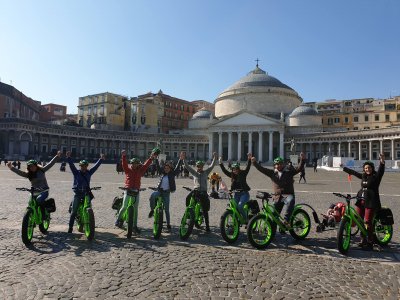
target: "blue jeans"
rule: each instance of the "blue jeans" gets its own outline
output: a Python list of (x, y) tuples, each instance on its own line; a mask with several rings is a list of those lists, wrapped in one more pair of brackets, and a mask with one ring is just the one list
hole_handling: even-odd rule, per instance
[(47, 191), (45, 191), (41, 193), (36, 197), (36, 200), (39, 205), (43, 205), (45, 200), (46, 200), (49, 194), (49, 192)]
[[(129, 201), (128, 200), (128, 192), (126, 191), (124, 191), (123, 203), (118, 215), (118, 220), (122, 220), (122, 217), (127, 207)], [(137, 227), (138, 210), (139, 202), (139, 192), (136, 197), (136, 200), (134, 204), (134, 208), (135, 214), (134, 212), (133, 226), (136, 227)]]
[(77, 214), (77, 212), (81, 199), (83, 199), (85, 197), (85, 193), (81, 192), (75, 191), (74, 200), (73, 198), (71, 214), (69, 224), (69, 228), (72, 228), (74, 224), (75, 218)]
[(284, 218), (288, 223), (294, 209), (295, 203), (295, 195), (287, 195), (283, 196), (283, 194), (279, 201), (275, 202), (274, 205), (274, 206), (278, 213), (281, 213), (282, 210), (285, 206), (284, 214)]
[(160, 196), (163, 198), (164, 207), (166, 218), (167, 225), (170, 225), (170, 214), (169, 210), (170, 198), (170, 192), (168, 191), (155, 191), (151, 194), (150, 199), (150, 207), (153, 211), (156, 205), (156, 199), (159, 195)]
[(244, 210), (244, 205), (249, 201), (250, 197), (249, 192), (247, 191), (243, 191), (241, 192), (237, 192), (234, 194), (234, 198), (238, 206), (239, 213), (247, 220), (247, 217)]

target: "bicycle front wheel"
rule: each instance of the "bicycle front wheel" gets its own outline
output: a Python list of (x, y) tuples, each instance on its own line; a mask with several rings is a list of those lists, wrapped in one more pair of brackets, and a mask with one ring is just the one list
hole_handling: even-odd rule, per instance
[(238, 220), (232, 211), (228, 210), (224, 212), (224, 213), (221, 217), (220, 223), (220, 227), (221, 235), (225, 241), (229, 243), (233, 243), (238, 239), (239, 235), (239, 222)]
[(86, 216), (84, 226), (85, 234), (88, 240), (92, 240), (94, 238), (95, 230), (95, 222), (94, 213), (92, 209), (90, 207), (86, 209)]
[(33, 232), (35, 224), (35, 223), (33, 215), (33, 211), (29, 208), (28, 208), (25, 213), (23, 218), (22, 225), (21, 236), (23, 243), (27, 246), (29, 246), (33, 237)]
[(156, 208), (154, 211), (154, 218), (153, 231), (153, 235), (155, 239), (159, 239), (161, 235), (162, 228), (163, 222), (163, 210), (160, 208)]
[(39, 230), (42, 232), (40, 233), (46, 234), (48, 233), (48, 229), (50, 224), (50, 213), (46, 211), (45, 214), (45, 218), (44, 216), (43, 220), (41, 224), (39, 224)]
[(377, 244), (381, 246), (385, 246), (388, 245), (392, 238), (393, 234), (393, 226), (391, 225), (383, 225), (380, 221), (379, 219), (375, 218), (374, 221), (374, 237)]
[(266, 249), (273, 239), (275, 234), (275, 231), (269, 219), (266, 215), (260, 214), (253, 217), (249, 222), (247, 228), (247, 234), (250, 244), (254, 247), (258, 249)]
[(291, 228), (289, 229), (289, 233), (290, 233), (292, 237), (298, 240), (302, 240), (306, 238), (310, 231), (311, 227), (311, 223), (310, 218), (308, 214), (305, 210), (301, 209), (296, 209), (298, 210), (295, 210), (291, 218), (290, 223)]
[(133, 229), (133, 224), (134, 210), (133, 206), (129, 206), (127, 209), (127, 217), (128, 215), (127, 222), (127, 238), (131, 238)]
[(195, 216), (194, 212), (192, 208), (186, 208), (185, 212), (182, 218), (179, 230), (179, 235), (182, 240), (186, 240), (190, 235), (193, 229), (195, 222)]
[(196, 203), (195, 210), (195, 219), (194, 224), (196, 227), (196, 228), (200, 229), (203, 222), (203, 213), (202, 208), (200, 203)]
[(337, 235), (337, 245), (338, 249), (341, 254), (346, 255), (350, 247), (351, 235), (351, 222), (348, 217), (343, 217), (339, 225), (339, 227)]

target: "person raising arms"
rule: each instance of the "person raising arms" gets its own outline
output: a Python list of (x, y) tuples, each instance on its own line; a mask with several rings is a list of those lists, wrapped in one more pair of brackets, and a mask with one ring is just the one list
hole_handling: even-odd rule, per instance
[(280, 213), (285, 206), (284, 218), (285, 225), (289, 226), (290, 218), (294, 208), (295, 204), (295, 200), (294, 181), (293, 177), (300, 172), (304, 167), (305, 161), (305, 157), (304, 153), (300, 153), (300, 164), (296, 167), (289, 167), (284, 165), (284, 161), (282, 157), (278, 157), (274, 159), (274, 169), (271, 169), (263, 167), (258, 163), (255, 157), (252, 157), (251, 160), (255, 168), (265, 175), (271, 179), (273, 185), (274, 195), (273, 199), (275, 209)]
[(373, 230), (373, 222), (374, 214), (380, 210), (381, 206), (379, 191), (380, 184), (385, 171), (385, 158), (384, 154), (380, 154), (379, 159), (379, 167), (377, 172), (375, 169), (374, 163), (370, 161), (365, 161), (363, 165), (363, 172), (361, 173), (347, 167), (343, 167), (343, 171), (350, 175), (354, 175), (361, 180), (361, 188), (358, 193), (358, 194), (362, 199), (357, 200), (355, 205), (357, 213), (364, 219), (368, 233), (367, 237), (363, 236), (360, 245), (364, 250), (372, 250), (374, 241)]
[(70, 150), (66, 154), (68, 164), (74, 177), (73, 184), (74, 195), (69, 223), (68, 233), (72, 233), (73, 229), (73, 226), (79, 205), (80, 200), (85, 196), (85, 192), (90, 186), (90, 180), (92, 175), (94, 174), (105, 158), (104, 154), (101, 154), (99, 159), (91, 169), (87, 169), (89, 164), (87, 160), (82, 160), (79, 162), (80, 170), (77, 169), (72, 161), (71, 154)]
[(240, 165), (239, 162), (233, 163), (231, 165), (231, 172), (228, 171), (224, 166), (222, 162), (222, 157), (219, 158), (219, 164), (223, 173), (231, 179), (231, 190), (235, 190), (234, 197), (235, 200), (238, 205), (238, 209), (242, 216), (246, 219), (248, 219), (244, 211), (244, 205), (248, 202), (250, 198), (250, 193), (249, 195), (250, 188), (246, 180), (248, 174), (251, 166), (251, 162), (252, 154), (248, 153), (247, 155), (248, 159), (246, 168), (244, 170), (240, 169)]
[[(128, 163), (125, 150), (122, 151), (122, 167), (125, 174), (125, 182), (124, 187), (133, 190), (139, 190), (141, 186), (141, 177), (143, 177), (145, 173), (148, 168), (152, 163), (159, 153), (159, 148), (154, 148), (149, 158), (148, 158), (143, 165), (140, 160), (135, 157), (129, 160), (130, 166)], [(128, 190), (124, 191), (123, 203), (114, 226), (121, 228), (123, 225), (122, 217), (127, 207), (128, 203)], [(139, 192), (136, 197), (136, 201), (134, 205), (135, 212), (133, 222), (133, 230), (136, 234), (140, 234), (140, 230), (137, 226), (138, 211), (139, 201)]]

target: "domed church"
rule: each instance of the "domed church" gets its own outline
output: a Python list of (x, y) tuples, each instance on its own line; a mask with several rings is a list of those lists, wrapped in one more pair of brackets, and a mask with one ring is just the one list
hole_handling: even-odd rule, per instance
[(258, 160), (272, 162), (276, 156), (284, 156), (284, 135), (286, 126), (292, 126), (287, 120), (293, 120), (292, 124), (301, 124), (302, 121), (287, 117), (297, 110), (303, 101), (296, 91), (276, 78), (270, 75), (259, 67), (257, 62), (256, 68), (222, 92), (214, 102), (215, 106), (215, 119), (209, 111), (202, 110), (195, 114), (189, 124), (189, 129), (203, 133), (208, 132), (210, 152), (217, 152), (226, 160), (246, 160), (249, 152), (253, 154)]

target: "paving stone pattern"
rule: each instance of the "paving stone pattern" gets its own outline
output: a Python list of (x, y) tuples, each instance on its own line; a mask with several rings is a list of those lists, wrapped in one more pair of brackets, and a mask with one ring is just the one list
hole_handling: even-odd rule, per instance
[[(140, 236), (127, 239), (123, 230), (114, 228), (115, 212), (111, 208), (112, 199), (119, 194), (118, 186), (122, 186), (124, 175), (115, 173), (114, 165), (102, 165), (92, 179), (92, 186), (101, 186), (103, 190), (94, 192), (96, 197), (93, 201), (96, 223), (95, 241), (89, 243), (81, 233), (67, 234), (68, 207), (72, 197), (72, 175), (69, 171), (62, 173), (57, 165), (47, 173), (50, 189), (50, 195), (56, 199), (57, 211), (53, 214), (48, 235), (42, 235), (36, 227), (32, 247), (27, 249), (20, 239), (21, 222), (27, 203), (28, 194), (16, 191), (15, 187), (29, 187), (29, 180), (16, 176), (3, 165), (0, 168), (0, 187), (3, 192), (0, 213), (0, 299), (197, 299), (400, 299), (400, 293), (399, 236), (400, 200), (400, 174), (386, 172), (381, 185), (382, 203), (392, 208), (395, 219), (393, 240), (388, 247), (382, 248), (376, 246), (372, 252), (362, 251), (353, 243), (347, 257), (340, 254), (336, 248), (336, 229), (317, 233), (314, 221), (309, 237), (301, 242), (296, 241), (288, 234), (282, 235), (278, 233), (268, 249), (261, 251), (256, 250), (248, 243), (244, 227), (236, 244), (229, 245), (220, 237), (219, 220), (227, 205), (227, 200), (212, 199), (210, 215), (211, 233), (195, 229), (187, 241), (180, 241), (178, 234), (178, 226), (185, 207), (186, 191), (181, 186), (192, 186), (192, 180), (185, 178), (177, 178), (177, 191), (171, 195), (171, 208), (172, 230), (171, 234), (163, 232), (160, 240), (154, 240), (151, 231), (152, 219), (148, 219), (148, 200), (151, 190), (141, 192), (138, 226), (142, 229)], [(349, 185), (346, 173), (321, 171), (315, 172), (307, 168), (306, 172), (307, 184), (295, 184), (297, 203), (303, 202), (312, 205), (319, 214), (325, 212), (330, 204), (339, 201), (331, 192), (356, 192), (360, 184), (356, 178)], [(254, 169), (251, 169), (248, 179), (253, 199), (257, 190), (272, 191), (269, 179)], [(158, 178), (143, 178), (142, 187), (156, 186)]]

